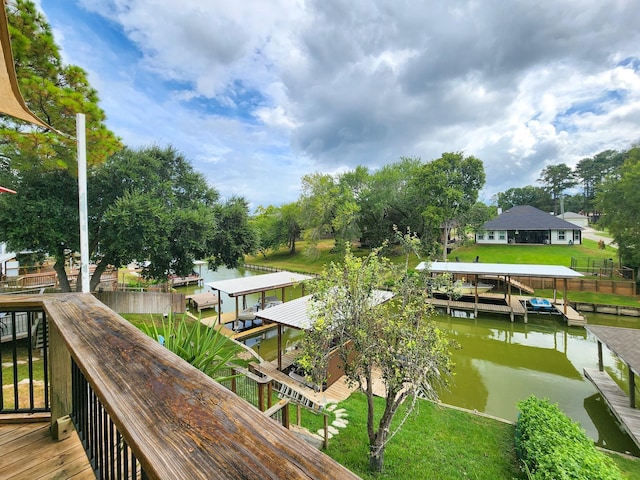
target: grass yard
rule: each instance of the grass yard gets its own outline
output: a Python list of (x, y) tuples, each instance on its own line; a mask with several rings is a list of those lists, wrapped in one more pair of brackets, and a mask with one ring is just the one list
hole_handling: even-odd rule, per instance
[[(570, 246), (554, 245), (480, 245), (474, 244), (457, 248), (449, 254), (448, 259), (454, 262), (456, 257), (462, 262), (473, 262), (477, 255), (482, 263), (505, 263), (542, 264), (570, 266), (572, 257), (579, 260), (594, 259), (617, 258), (617, 250), (609, 246), (603, 250), (599, 248), (597, 242), (583, 238), (583, 244)], [(266, 265), (294, 271), (313, 273), (321, 273), (325, 264), (332, 261), (341, 262), (341, 256), (330, 251), (334, 245), (333, 240), (323, 240), (317, 244), (316, 256), (309, 256), (305, 253), (308, 242), (302, 241), (298, 243), (296, 255), (292, 255), (284, 248), (266, 255), (246, 256), (245, 262), (251, 264)], [(410, 255), (409, 268), (414, 268), (421, 260), (414, 255)], [(390, 258), (393, 263), (403, 263), (405, 258), (399, 254)], [(369, 250), (354, 247), (354, 253), (365, 255)]]
[(585, 260), (589, 258), (605, 259), (612, 258), (617, 259), (617, 249), (607, 246), (604, 250), (599, 248), (597, 242), (583, 238), (583, 244), (570, 246), (556, 245), (479, 245), (475, 244), (457, 248), (449, 255), (449, 259), (454, 261), (457, 256), (462, 262), (473, 262), (477, 255), (482, 263), (528, 264), (542, 264), (566, 266), (571, 266), (571, 257), (581, 260)]
[[(349, 425), (331, 439), (326, 453), (364, 479), (453, 479), (523, 479), (527, 478), (520, 470), (514, 447), (514, 425), (440, 406), (426, 401), (419, 401), (419, 406), (407, 421), (400, 432), (389, 442), (385, 453), (384, 472), (378, 476), (369, 470), (368, 457), (368, 440), (366, 432), (367, 404), (365, 395), (355, 393), (339, 405), (348, 412)], [(383, 399), (377, 399), (379, 412), (383, 407)], [(396, 417), (395, 423), (400, 419), (401, 411)]]

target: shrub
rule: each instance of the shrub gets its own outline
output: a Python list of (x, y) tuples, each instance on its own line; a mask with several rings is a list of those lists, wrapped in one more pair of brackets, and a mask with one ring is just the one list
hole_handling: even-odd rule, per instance
[(597, 450), (582, 428), (566, 416), (556, 404), (552, 404), (547, 400), (541, 400), (531, 395), (527, 400), (517, 403), (520, 411), (516, 427), (516, 452), (525, 465), (532, 479), (580, 479), (623, 480), (622, 474), (612, 460)]
[(225, 374), (231, 366), (247, 368), (248, 362), (240, 357), (244, 349), (226, 337), (216, 329), (203, 327), (198, 322), (188, 323), (183, 316), (179, 321), (170, 315), (167, 319), (163, 319), (160, 327), (153, 322), (144, 325), (140, 328), (148, 335), (156, 340), (168, 349), (215, 380), (221, 382), (233, 378)]

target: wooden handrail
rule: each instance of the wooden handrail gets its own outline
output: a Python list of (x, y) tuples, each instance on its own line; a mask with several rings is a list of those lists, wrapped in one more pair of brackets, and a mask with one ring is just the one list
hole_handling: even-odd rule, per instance
[(145, 335), (89, 294), (58, 294), (51, 295), (0, 297), (0, 305), (14, 307), (43, 307), (53, 328), (101, 401), (119, 431), (150, 478), (159, 479), (253, 479), (276, 478), (299, 479), (354, 479), (359, 477), (270, 419), (255, 408)]

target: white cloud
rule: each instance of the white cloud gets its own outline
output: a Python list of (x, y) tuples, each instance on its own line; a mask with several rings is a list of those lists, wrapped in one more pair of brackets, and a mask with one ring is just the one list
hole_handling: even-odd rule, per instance
[[(408, 155), (434, 159), (446, 151), (463, 151), (484, 160), (487, 173), (486, 197), (511, 187), (534, 183), (545, 164), (563, 162), (571, 165), (606, 148), (627, 149), (639, 137), (637, 127), (640, 116), (640, 62), (638, 55), (640, 10), (633, 0), (599, 0), (540, 2), (513, 0), (506, 9), (500, 0), (415, 3), (405, 0), (209, 1), (183, 0), (178, 4), (168, 0), (77, 0), (84, 10), (70, 14), (68, 0), (39, 0), (49, 17), (66, 59), (87, 69), (109, 117), (109, 126), (129, 144), (170, 143), (180, 149), (226, 195), (244, 195), (255, 205), (293, 201), (298, 197), (300, 176), (313, 171), (335, 172), (362, 164), (374, 169)], [(105, 29), (93, 28), (98, 21)]]

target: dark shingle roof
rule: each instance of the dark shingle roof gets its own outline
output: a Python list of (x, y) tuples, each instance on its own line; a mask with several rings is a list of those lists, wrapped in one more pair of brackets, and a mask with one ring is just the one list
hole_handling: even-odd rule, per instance
[(567, 221), (528, 205), (516, 206), (506, 211), (494, 219), (487, 222), (480, 228), (483, 230), (572, 230), (581, 229), (581, 228)]

